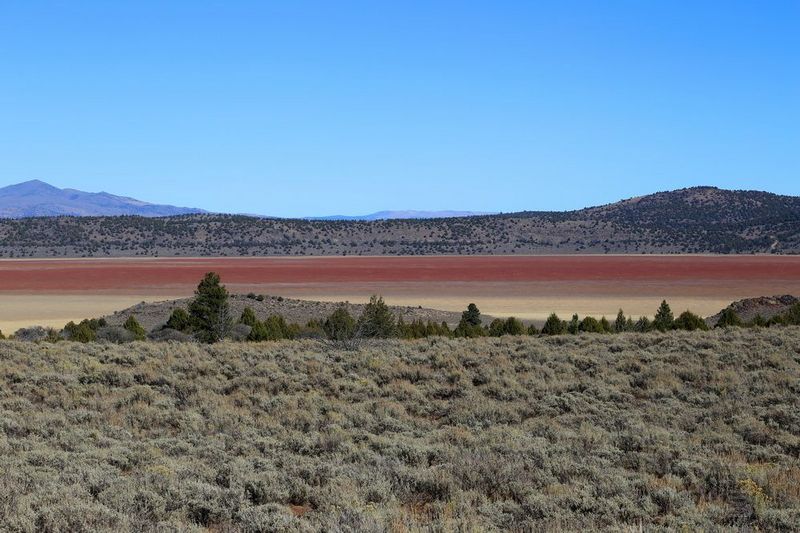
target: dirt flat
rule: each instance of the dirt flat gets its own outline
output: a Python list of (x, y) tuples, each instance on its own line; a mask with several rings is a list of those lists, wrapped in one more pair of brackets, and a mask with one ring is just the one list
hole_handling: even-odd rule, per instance
[(217, 271), (232, 292), (252, 292), (325, 301), (364, 301), (373, 293), (382, 294), (390, 304), (458, 311), (475, 301), (484, 313), (499, 316), (513, 315), (528, 319), (541, 319), (551, 312), (570, 314), (614, 315), (619, 307), (634, 315), (651, 315), (662, 298), (669, 300), (675, 312), (688, 308), (704, 315), (712, 315), (732, 301), (757, 296), (781, 294), (800, 294), (800, 256), (463, 256), (247, 258), (179, 258), (0, 260), (0, 329), (8, 332), (22, 325), (35, 323), (61, 325), (68, 320), (104, 314), (140, 301), (154, 301), (189, 296), (205, 271)]

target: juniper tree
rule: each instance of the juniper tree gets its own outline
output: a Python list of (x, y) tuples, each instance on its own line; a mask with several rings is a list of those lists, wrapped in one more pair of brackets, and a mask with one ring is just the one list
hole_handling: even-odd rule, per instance
[(365, 338), (388, 338), (396, 336), (396, 327), (395, 318), (381, 296), (373, 295), (368, 304), (366, 304), (362, 313), (357, 322), (357, 333)]
[(559, 318), (556, 313), (552, 313), (548, 318), (545, 323), (541, 331), (542, 334), (549, 335), (557, 335), (564, 334), (567, 328), (566, 323)]
[(729, 327), (738, 327), (742, 326), (742, 322), (740, 318), (736, 312), (729, 307), (725, 309), (721, 312), (720, 317), (715, 327), (719, 328), (722, 327), (726, 328)]
[(342, 306), (336, 309), (325, 321), (323, 325), (323, 329), (328, 339), (335, 341), (344, 341), (353, 337), (356, 329), (356, 321), (351, 315), (346, 308)]
[(191, 320), (187, 311), (182, 308), (175, 308), (172, 312), (164, 327), (183, 332), (188, 332), (191, 328)]
[(567, 327), (567, 332), (571, 334), (575, 335), (579, 332), (580, 326), (580, 322), (578, 314), (573, 314), (573, 315)]
[(490, 323), (488, 331), (488, 335), (494, 337), (500, 337), (506, 333), (505, 328), (505, 324), (502, 319), (496, 318)]
[(709, 329), (705, 321), (697, 315), (687, 310), (680, 314), (674, 322), (674, 328), (690, 331), (700, 330), (705, 331)]
[(627, 330), (627, 326), (628, 322), (622, 309), (619, 309), (615, 322), (614, 326), (614, 330), (617, 334)]
[(459, 323), (453, 333), (457, 337), (465, 337), (469, 338), (485, 336), (487, 332), (481, 327), (481, 315), (479, 310), (474, 303), (470, 303), (467, 309), (463, 312)]
[(516, 336), (525, 334), (525, 329), (524, 325), (520, 320), (515, 317), (508, 317), (504, 324), (505, 334), (512, 335)]
[(228, 299), (229, 295), (224, 285), (220, 285), (220, 276), (213, 272), (208, 272), (195, 290), (195, 297), (189, 306), (189, 313), (193, 329), (198, 340), (207, 343), (215, 343), (226, 337), (232, 326)]
[(480, 326), (482, 321), (481, 320), (481, 314), (478, 308), (474, 303), (469, 303), (467, 310), (462, 313), (462, 320), (469, 326)]
[(239, 319), (239, 323), (244, 324), (251, 327), (252, 329), (255, 325), (258, 320), (253, 309), (249, 307), (245, 307)]
[(591, 316), (587, 316), (580, 322), (579, 329), (581, 332), (594, 333), (604, 333), (604, 329), (602, 325), (598, 320)]
[(653, 320), (652, 327), (662, 332), (666, 331), (673, 328), (674, 321), (674, 317), (669, 305), (667, 304), (666, 300), (663, 300)]
[(139, 323), (136, 319), (134, 315), (130, 315), (126, 321), (123, 326), (124, 329), (130, 332), (134, 335), (134, 340), (145, 340), (146, 336), (146, 331)]

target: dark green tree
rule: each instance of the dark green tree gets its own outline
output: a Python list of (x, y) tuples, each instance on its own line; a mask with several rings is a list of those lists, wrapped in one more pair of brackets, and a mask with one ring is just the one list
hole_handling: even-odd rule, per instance
[(508, 317), (504, 324), (505, 334), (516, 336), (525, 334), (526, 330), (524, 324), (518, 319), (514, 317)]
[(467, 310), (462, 313), (462, 320), (469, 326), (480, 326), (482, 322), (481, 318), (481, 314), (478, 308), (474, 303), (469, 303)]
[(182, 308), (175, 308), (171, 314), (165, 326), (165, 327), (183, 332), (188, 332), (191, 328), (191, 320), (187, 311)]
[(366, 304), (362, 313), (357, 322), (357, 331), (358, 335), (364, 338), (388, 338), (396, 336), (397, 332), (395, 318), (381, 296), (373, 295), (368, 304)]
[(83, 320), (77, 324), (71, 321), (65, 325), (63, 332), (66, 338), (72, 341), (85, 343), (95, 341), (96, 339), (96, 329), (92, 329), (92, 323), (88, 320)]
[(662, 332), (673, 329), (674, 317), (669, 305), (667, 303), (664, 299), (656, 313), (656, 314), (652, 324), (652, 327)]
[(328, 339), (335, 341), (343, 341), (351, 339), (355, 333), (356, 329), (356, 321), (351, 315), (345, 307), (339, 307), (325, 321), (323, 328)]
[(146, 340), (146, 332), (144, 328), (139, 324), (134, 315), (130, 315), (126, 321), (123, 326), (124, 329), (130, 332), (134, 335), (135, 340)]
[(539, 331), (534, 324), (530, 324), (527, 329), (527, 334), (531, 336), (538, 335)]
[(549, 335), (558, 335), (566, 333), (567, 328), (566, 323), (559, 318), (556, 313), (552, 313), (547, 319), (541, 331), (542, 334)]
[(274, 340), (289, 339), (293, 338), (292, 331), (282, 315), (278, 314), (271, 314), (263, 323), (267, 332), (267, 340)]
[(612, 333), (613, 329), (610, 323), (606, 317), (602, 316), (599, 322), (600, 325), (603, 333)]
[(505, 323), (502, 319), (496, 318), (490, 324), (488, 330), (488, 335), (494, 337), (499, 337), (506, 334)]
[(626, 319), (625, 315), (622, 309), (619, 309), (614, 325), (614, 330), (617, 334), (623, 332), (627, 330), (628, 319)]
[(454, 337), (462, 337), (471, 338), (485, 336), (488, 332), (481, 327), (481, 314), (475, 303), (469, 303), (467, 310), (463, 311), (460, 321), (458, 325), (453, 332)]
[(715, 326), (717, 328), (738, 327), (742, 327), (742, 322), (740, 318), (736, 312), (732, 308), (728, 307), (721, 312), (720, 317)]
[(647, 317), (642, 316), (638, 320), (633, 327), (633, 331), (640, 332), (645, 332), (650, 331), (652, 327), (651, 322)]
[(221, 285), (219, 275), (213, 272), (208, 272), (195, 290), (195, 297), (189, 305), (189, 313), (193, 330), (199, 341), (207, 343), (214, 343), (226, 338), (232, 326), (232, 321), (228, 302), (229, 296), (225, 286)]
[(674, 322), (674, 328), (690, 331), (700, 330), (705, 332), (709, 329), (705, 321), (701, 317), (687, 310), (682, 312)]
[(567, 326), (567, 333), (575, 335), (579, 333), (580, 327), (580, 322), (578, 314), (573, 314), (571, 319)]
[(239, 319), (239, 323), (244, 324), (251, 327), (252, 329), (255, 325), (258, 320), (253, 309), (249, 307), (245, 307)]
[(579, 329), (581, 332), (594, 333), (604, 333), (603, 327), (599, 321), (593, 317), (587, 316), (580, 322)]

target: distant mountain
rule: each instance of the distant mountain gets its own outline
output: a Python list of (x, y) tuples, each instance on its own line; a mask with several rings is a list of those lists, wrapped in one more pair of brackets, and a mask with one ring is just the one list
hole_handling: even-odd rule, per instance
[(136, 215), (151, 217), (158, 217), (206, 212), (200, 209), (151, 204), (131, 198), (118, 196), (104, 192), (92, 193), (71, 189), (60, 189), (39, 180), (32, 180), (18, 184), (0, 188), (0, 218), (13, 218), (67, 216), (103, 216)]
[(307, 217), (306, 220), (341, 220), (364, 221), (406, 219), (432, 219), (462, 217), (489, 215), (496, 213), (464, 211), (453, 211), (449, 210), (439, 211), (428, 211), (406, 210), (399, 211), (391, 210), (381, 211), (366, 215), (357, 216), (337, 215), (317, 217)]
[(498, 254), (642, 254), (647, 253), (800, 254), (800, 198), (757, 191), (736, 191), (707, 187), (696, 187), (633, 198), (607, 205), (566, 212), (541, 211), (447, 218), (359, 220), (316, 220), (267, 218), (238, 215), (198, 214), (167, 218), (124, 218), (102, 217), (61, 219), (33, 218), (0, 220), (0, 257), (141, 256), (393, 255)]

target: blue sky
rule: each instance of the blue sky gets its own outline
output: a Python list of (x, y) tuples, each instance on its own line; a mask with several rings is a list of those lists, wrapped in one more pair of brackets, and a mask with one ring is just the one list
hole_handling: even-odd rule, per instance
[(37, 177), (58, 186), (128, 195), (151, 201), (201, 207), (212, 210), (290, 216), (366, 213), (383, 209), (461, 209), (491, 211), (577, 208), (655, 191), (702, 184), (800, 194), (800, 2), (553, 1), (253, 2), (154, 1), (118, 2), (6, 0), (0, 6), (0, 186)]

